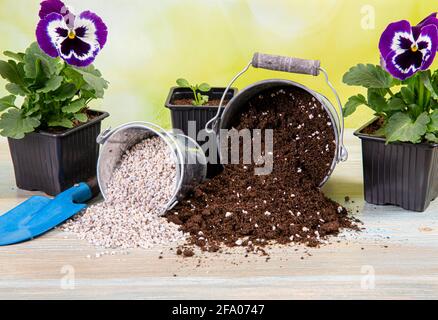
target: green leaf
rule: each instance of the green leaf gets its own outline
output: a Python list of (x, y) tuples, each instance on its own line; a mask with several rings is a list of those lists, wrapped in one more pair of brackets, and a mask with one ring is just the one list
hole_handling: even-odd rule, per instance
[(189, 83), (186, 79), (180, 78), (176, 80), (177, 85), (181, 87), (190, 87), (190, 84)]
[(427, 140), (433, 143), (438, 143), (438, 135), (436, 135), (432, 133), (427, 133), (425, 137), (426, 137)]
[(39, 72), (43, 72), (46, 77), (50, 78), (53, 76), (59, 75), (65, 64), (63, 60), (59, 58), (54, 58), (50, 57), (44, 53), (36, 42), (33, 42), (27, 49), (24, 58), (24, 68), (25, 74), (27, 78), (34, 79), (40, 76)]
[[(42, 104), (38, 103), (40, 99), (40, 95), (38, 93), (34, 93), (36, 94), (27, 95), (24, 100), (24, 102), (21, 108), (22, 110), (22, 114), (24, 117), (35, 116), (33, 115), (39, 111), (40, 111), (41, 105)], [(44, 102), (45, 105), (47, 105), (47, 98)], [(40, 116), (39, 112), (36, 116)]]
[(389, 119), (387, 124), (385, 128), (385, 134), (387, 139), (387, 143), (398, 141), (405, 142), (420, 143), (427, 130), (427, 126), (430, 122), (430, 118), (427, 112), (422, 113), (415, 121), (411, 118), (408, 114), (399, 112), (395, 114)]
[(108, 88), (108, 82), (104, 79), (98, 76), (94, 73), (95, 69), (92, 70), (92, 72), (88, 72), (87, 70), (83, 70), (78, 68), (75, 68), (75, 70), (82, 74), (84, 80), (95, 92), (96, 97), (99, 98), (103, 98), (104, 94), (104, 90)]
[(434, 110), (430, 115), (431, 122), (430, 123), (428, 127), (429, 131), (432, 132), (438, 132), (438, 110)]
[(83, 123), (87, 122), (88, 120), (88, 118), (86, 114), (84, 113), (76, 113), (74, 116), (75, 119)]
[(417, 84), (417, 76), (418, 74), (415, 75), (402, 81), (401, 84), (406, 85), (411, 88), (415, 88)]
[(434, 99), (438, 99), (438, 84), (437, 84), (431, 82), (430, 70), (427, 71), (429, 72), (422, 72), (420, 75), (422, 81), (427, 90), (429, 90), (431, 94), (431, 95)]
[(411, 114), (412, 115), (416, 117), (417, 117), (423, 112), (423, 108), (415, 103), (408, 105), (408, 108)]
[(385, 137), (385, 127), (381, 127), (375, 131), (373, 135), (383, 137)]
[(58, 89), (52, 94), (53, 96), (53, 100), (58, 101), (64, 101), (66, 100), (74, 97), (78, 91), (75, 85), (71, 83), (66, 83), (68, 84), (62, 84), (59, 89)]
[(40, 120), (36, 117), (23, 117), (21, 110), (13, 108), (8, 110), (8, 112), (2, 114), (0, 118), (0, 134), (3, 136), (12, 138), (16, 139), (20, 139), (24, 137), (26, 133), (33, 132), (40, 124)]
[(13, 83), (8, 83), (5, 87), (8, 92), (14, 95), (24, 96), (29, 93), (27, 89), (20, 85)]
[(77, 89), (81, 89), (82, 86), (86, 83), (83, 78), (82, 74), (81, 74), (74, 69), (69, 66), (67, 66), (63, 71), (63, 73), (65, 77), (67, 82), (72, 83), (76, 86)]
[(345, 74), (343, 78), (343, 82), (348, 85), (355, 86), (362, 86), (366, 88), (389, 88), (393, 86), (394, 82), (392, 76), (380, 67), (380, 66), (369, 64), (366, 65), (362, 64), (358, 64), (357, 66), (353, 67)]
[(2, 53), (4, 54), (4, 55), (11, 58), (16, 60), (18, 62), (23, 62), (24, 60), (24, 53), (15, 53), (10, 51), (6, 51)]
[(0, 99), (0, 112), (1, 112), (7, 109), (14, 107), (16, 108), (15, 103), (16, 97), (13, 95), (8, 95), (10, 96), (6, 96)]
[(43, 69), (44, 72), (48, 78), (59, 75), (62, 70), (63, 69), (65, 64), (63, 60), (60, 58), (52, 58), (42, 53), (40, 54), (35, 54), (36, 57), (40, 59)]
[(369, 93), (368, 102), (369, 107), (375, 111), (377, 113), (384, 113), (388, 106), (388, 104), (386, 100), (385, 97), (384, 97), (378, 93), (374, 92)]
[(63, 79), (63, 77), (61, 76), (56, 76), (48, 80), (43, 88), (37, 90), (38, 93), (48, 93), (56, 90), (61, 86)]
[(85, 104), (85, 100), (83, 99), (79, 99), (72, 102), (68, 105), (63, 107), (62, 110), (65, 113), (76, 113), (78, 112), (86, 106)]
[(437, 110), (438, 108), (438, 101), (437, 101), (433, 99), (431, 99), (430, 104), (431, 111), (432, 110)]
[(36, 61), (35, 59), (35, 65), (34, 70), (35, 74), (33, 78), (29, 78), (30, 81), (31, 79), (31, 85), (28, 87), (32, 90), (38, 89), (42, 87), (48, 79), (45, 74), (42, 67), (41, 60), (37, 59)]
[(81, 89), (80, 92), (80, 97), (86, 100), (93, 99), (97, 99), (97, 98), (94, 92), (93, 92), (89, 90)]
[(31, 104), (33, 105), (25, 111), (23, 115), (25, 116), (23, 117), (28, 117), (33, 115), (37, 112), (40, 111), (40, 104), (36, 103), (35, 104)]
[(395, 98), (391, 98), (388, 104), (388, 107), (387, 107), (389, 111), (401, 111), (405, 109), (407, 107), (404, 101), (400, 98), (394, 97)]
[(14, 61), (10, 60), (8, 62), (0, 60), (0, 73), (1, 77), (10, 82), (13, 83), (17, 84), (22, 85), (24, 84), (23, 80), (20, 75), (17, 65)]
[(369, 98), (371, 94), (379, 95), (380, 96), (385, 97), (387, 95), (388, 91), (388, 89), (384, 88), (368, 88), (367, 92), (368, 98)]
[(40, 58), (37, 57), (37, 54), (42, 54), (42, 52), (39, 46), (36, 42), (33, 42), (26, 50), (24, 60), (25, 65), (24, 68), (26, 77), (31, 79), (35, 79), (37, 76), (37, 61), (40, 61)]
[(367, 105), (367, 101), (365, 97), (361, 94), (358, 94), (358, 95), (350, 97), (345, 105), (344, 110), (343, 108), (344, 117), (348, 117), (349, 116), (355, 112), (358, 106), (363, 105)]
[(199, 85), (198, 88), (201, 92), (209, 92), (211, 90), (211, 86), (210, 85), (206, 83), (203, 83)]
[(196, 99), (192, 101), (192, 104), (195, 106), (200, 106), (204, 105), (209, 102), (209, 97), (205, 95), (203, 95), (199, 92), (198, 91), (195, 95)]
[(193, 105), (196, 106), (201, 106), (202, 104), (201, 98), (201, 94), (199, 92), (194, 94), (195, 98), (192, 102)]
[(405, 87), (401, 88), (401, 94), (403, 98), (403, 99), (408, 105), (413, 104), (416, 102), (415, 92), (409, 87)]
[(90, 65), (86, 67), (82, 67), (79, 69), (85, 72), (90, 73), (98, 77), (102, 77), (102, 75), (100, 71), (93, 66), (95, 65)]
[(207, 104), (209, 100), (209, 96), (205, 95), (201, 95), (200, 100), (200, 104), (203, 105)]
[(53, 120), (48, 122), (48, 126), (51, 127), (57, 127), (72, 128), (74, 125), (72, 121), (66, 118), (62, 118), (62, 119)]

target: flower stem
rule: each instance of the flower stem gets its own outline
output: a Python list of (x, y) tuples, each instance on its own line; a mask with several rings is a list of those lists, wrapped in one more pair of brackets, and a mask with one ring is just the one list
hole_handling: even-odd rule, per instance
[(196, 104), (200, 104), (199, 103), (197, 96), (196, 88), (192, 87), (191, 88), (192, 92), (193, 91), (194, 96), (194, 100)]
[(418, 104), (423, 110), (424, 106), (424, 85), (420, 77), (417, 78), (418, 90)]
[(427, 111), (430, 112), (431, 110), (430, 97), (431, 99), (431, 92), (428, 90), (426, 90), (426, 95), (425, 106), (427, 106)]

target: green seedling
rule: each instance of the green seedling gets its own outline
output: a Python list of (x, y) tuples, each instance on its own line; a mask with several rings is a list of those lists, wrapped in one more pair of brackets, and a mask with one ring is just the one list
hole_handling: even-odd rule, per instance
[(193, 92), (194, 100), (192, 101), (193, 105), (198, 106), (202, 106), (207, 104), (209, 100), (209, 99), (208, 95), (204, 95), (201, 93), (205, 93), (210, 91), (211, 90), (211, 86), (209, 84), (205, 83), (198, 84), (194, 85), (192, 85), (185, 79), (181, 78), (176, 80), (176, 82), (179, 87), (188, 88), (190, 88)]

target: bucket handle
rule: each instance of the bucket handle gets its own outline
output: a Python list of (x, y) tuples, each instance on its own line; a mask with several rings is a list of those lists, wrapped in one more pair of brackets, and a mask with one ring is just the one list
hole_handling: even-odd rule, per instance
[(224, 92), (221, 99), (218, 110), (214, 118), (208, 121), (205, 128), (206, 132), (210, 134), (214, 132), (213, 128), (217, 126), (217, 122), (220, 116), (223, 103), (227, 94), (234, 82), (252, 66), (255, 68), (260, 68), (277, 71), (278, 71), (316, 76), (323, 72), (327, 84), (334, 94), (339, 108), (339, 113), (337, 114), (340, 126), (339, 146), (337, 158), (338, 162), (348, 160), (348, 153), (344, 143), (344, 137), (345, 125), (344, 121), (342, 103), (336, 90), (329, 80), (328, 73), (320, 65), (320, 61), (316, 60), (310, 60), (291, 57), (282, 56), (258, 53), (255, 53), (252, 59), (245, 68), (236, 75), (231, 81)]

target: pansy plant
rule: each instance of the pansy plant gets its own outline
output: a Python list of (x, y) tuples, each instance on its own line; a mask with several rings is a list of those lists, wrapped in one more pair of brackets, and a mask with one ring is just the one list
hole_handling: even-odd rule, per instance
[(91, 64), (104, 45), (107, 39), (107, 28), (99, 17), (93, 13), (86, 11), (77, 16), (59, 0), (46, 0), (41, 3), (40, 18), (36, 33), (38, 42), (33, 43), (23, 53), (3, 52), (9, 59), (5, 61), (0, 60), (0, 76), (9, 82), (5, 89), (11, 94), (0, 99), (0, 132), (2, 136), (19, 139), (29, 133), (39, 129), (45, 130), (52, 127), (71, 128), (81, 123), (88, 121), (87, 109), (90, 102), (95, 99), (103, 98), (108, 83), (97, 69)]
[(366, 96), (360, 94), (350, 97), (344, 108), (344, 116), (348, 116), (355, 112), (360, 105), (364, 105), (372, 109), (377, 117), (383, 118), (383, 127), (375, 133), (385, 136), (388, 143), (397, 141), (414, 143), (427, 142), (438, 143), (438, 70), (433, 72), (429, 70), (436, 56), (438, 48), (438, 23), (437, 14), (433, 13), (415, 26), (404, 20), (389, 24), (382, 34), (380, 39), (379, 46), (381, 65), (360, 64), (352, 68), (344, 75), (343, 80), (347, 85), (361, 86), (367, 89)]

